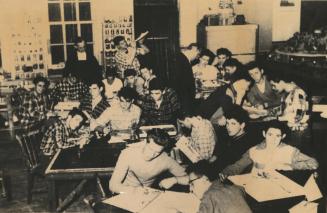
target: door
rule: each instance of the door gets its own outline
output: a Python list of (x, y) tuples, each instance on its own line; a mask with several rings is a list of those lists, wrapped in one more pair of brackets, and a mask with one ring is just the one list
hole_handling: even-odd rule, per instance
[(151, 0), (134, 0), (135, 31), (135, 38), (141, 33), (148, 30), (149, 34), (144, 43), (149, 47), (150, 51), (148, 55), (140, 57), (140, 63), (144, 62), (151, 61), (154, 67), (154, 73), (163, 80), (167, 82), (171, 73), (172, 73), (175, 55), (178, 50), (179, 44), (179, 33), (177, 0), (165, 0), (161, 1)]

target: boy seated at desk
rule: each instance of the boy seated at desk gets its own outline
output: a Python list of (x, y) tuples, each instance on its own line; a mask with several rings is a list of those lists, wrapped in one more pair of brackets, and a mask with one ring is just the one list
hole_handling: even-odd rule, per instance
[(126, 149), (121, 152), (110, 181), (109, 186), (110, 190), (115, 193), (130, 192), (135, 192), (135, 190), (143, 190), (143, 187), (151, 187), (161, 174), (168, 171), (174, 176), (160, 181), (159, 185), (161, 188), (168, 189), (177, 184), (187, 185), (190, 182), (184, 168), (180, 165), (164, 151), (171, 146), (169, 136), (163, 129), (153, 129), (148, 132), (146, 142), (135, 145)]
[(217, 68), (211, 65), (213, 61), (215, 56), (210, 50), (205, 49), (200, 52), (199, 63), (198, 63), (192, 67), (194, 78), (197, 80), (195, 81), (201, 82), (201, 86), (210, 86), (212, 81), (217, 81), (217, 76), (218, 72)]
[(104, 127), (109, 125), (111, 130), (115, 131), (126, 130), (130, 129), (138, 124), (141, 114), (141, 109), (133, 103), (137, 97), (137, 93), (134, 89), (127, 87), (123, 87), (118, 93), (119, 100), (119, 104), (115, 104), (107, 109), (96, 119), (91, 119), (90, 123), (90, 127), (91, 131), (98, 127)]
[(141, 125), (152, 125), (171, 124), (175, 125), (178, 116), (181, 110), (181, 105), (176, 92), (172, 88), (167, 88), (161, 80), (157, 78), (153, 78), (149, 83), (149, 88), (150, 94), (146, 95), (142, 101), (141, 107), (142, 109), (141, 121)]
[(247, 99), (248, 103), (244, 104), (244, 108), (249, 112), (251, 118), (255, 118), (264, 117), (270, 115), (268, 110), (281, 105), (281, 96), (274, 91), (273, 92), (272, 86), (264, 74), (264, 71), (261, 66), (254, 62), (250, 62), (245, 66), (251, 78), (254, 83), (250, 89), (247, 94)]
[(218, 180), (212, 180), (205, 175), (206, 165), (200, 162), (187, 169), (190, 171), (190, 192), (194, 194), (201, 201), (199, 208), (197, 212), (202, 213), (250, 213), (252, 212), (250, 208), (245, 200), (245, 194), (243, 190), (239, 187), (234, 185), (230, 185), (224, 184)]
[(219, 175), (220, 179), (223, 180), (229, 176), (241, 174), (248, 166), (252, 165), (252, 172), (261, 176), (269, 174), (269, 171), (276, 170), (314, 170), (318, 168), (318, 164), (316, 160), (300, 152), (300, 150), (292, 146), (286, 144), (281, 141), (286, 137), (286, 136), (284, 127), (282, 123), (278, 121), (274, 120), (269, 123), (263, 132), (264, 140), (263, 142), (251, 148), (243, 155), (241, 159), (225, 168)]
[(84, 113), (80, 109), (75, 108), (69, 112), (67, 119), (63, 120), (64, 119), (58, 119), (54, 120), (52, 124), (48, 127), (43, 137), (41, 142), (40, 147), (44, 155), (50, 156), (55, 154), (59, 149), (64, 149), (76, 146), (78, 145), (83, 146), (87, 141), (88, 135), (78, 135), (76, 134), (82, 125), (86, 122), (87, 118)]
[(87, 94), (88, 96), (88, 89), (86, 85), (82, 82), (81, 82), (78, 74), (77, 71), (72, 71), (64, 70), (63, 76), (64, 78), (62, 81), (57, 83), (54, 88), (50, 94), (50, 97), (54, 103), (55, 105), (59, 102), (66, 101), (81, 101), (81, 99)]

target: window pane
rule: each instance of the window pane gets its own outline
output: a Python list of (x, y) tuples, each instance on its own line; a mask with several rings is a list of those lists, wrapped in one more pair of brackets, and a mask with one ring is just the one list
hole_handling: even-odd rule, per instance
[(86, 45), (88, 50), (93, 54), (93, 44), (88, 44)]
[(76, 19), (76, 12), (75, 3), (64, 3), (64, 20), (67, 21), (75, 21)]
[(50, 40), (51, 44), (61, 44), (63, 43), (62, 26), (60, 25), (50, 25)]
[(69, 56), (73, 55), (74, 51), (74, 46), (72, 45), (68, 45), (66, 46), (67, 56)]
[(80, 20), (91, 20), (91, 16), (90, 3), (88, 2), (83, 2), (79, 3), (79, 10)]
[(77, 29), (77, 24), (67, 24), (66, 27), (66, 42), (69, 43), (73, 43), (76, 38), (78, 34)]
[(64, 59), (64, 46), (62, 45), (58, 46), (51, 46), (51, 54), (52, 62), (53, 64), (57, 64), (61, 62), (62, 62), (66, 61)]
[(49, 22), (50, 21), (61, 21), (60, 10), (60, 4), (58, 3), (50, 3), (52, 4), (48, 4)]
[(93, 41), (92, 28), (92, 24), (81, 24), (81, 36), (88, 42), (89, 42)]

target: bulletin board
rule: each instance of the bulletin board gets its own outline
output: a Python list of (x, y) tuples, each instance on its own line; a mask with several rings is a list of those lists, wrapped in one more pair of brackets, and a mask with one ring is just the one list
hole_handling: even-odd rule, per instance
[(102, 27), (103, 33), (103, 55), (104, 67), (105, 71), (108, 67), (112, 67), (115, 66), (115, 61), (114, 56), (115, 58), (116, 49), (114, 46), (113, 39), (117, 36), (124, 36), (128, 44), (130, 44), (134, 39), (134, 26), (133, 15), (128, 15), (124, 16), (120, 16), (115, 18), (106, 18), (103, 23)]

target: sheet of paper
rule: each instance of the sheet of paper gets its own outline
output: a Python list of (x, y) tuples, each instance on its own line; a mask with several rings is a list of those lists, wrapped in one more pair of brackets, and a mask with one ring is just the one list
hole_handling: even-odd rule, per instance
[(299, 185), (293, 181), (277, 172), (272, 172), (270, 178), (263, 178), (251, 173), (242, 175), (231, 176), (227, 178), (235, 184), (239, 185), (244, 187), (246, 192), (255, 199), (259, 202), (285, 198), (304, 195), (303, 187)]
[(162, 192), (158, 198), (157, 198), (142, 210), (141, 213), (174, 213), (178, 212), (185, 213), (197, 213), (200, 205), (200, 201), (194, 194), (190, 193), (185, 193), (169, 191)]
[(303, 201), (298, 204), (297, 204), (291, 208), (289, 209), (289, 213), (317, 213), (318, 209), (318, 204), (316, 203), (304, 201)]
[(129, 134), (125, 134), (121, 133), (123, 134), (112, 135), (108, 143), (110, 144), (117, 143), (121, 143), (125, 142), (125, 140), (130, 138), (130, 135)]
[(162, 192), (158, 190), (147, 188), (147, 190), (143, 192), (137, 191), (139, 192), (131, 193), (122, 193), (118, 195), (112, 197), (101, 202), (108, 204), (133, 212), (140, 212), (147, 206), (157, 198)]
[(147, 131), (152, 130), (150, 129), (157, 128), (162, 129), (167, 131), (167, 133), (171, 136), (175, 136), (177, 133), (177, 131), (174, 125), (155, 125), (151, 126), (142, 126), (139, 128), (140, 132), (139, 136), (142, 138), (148, 137), (147, 136)]
[(196, 163), (200, 157), (200, 156), (197, 152), (189, 143), (189, 139), (183, 136), (177, 141), (176, 146), (179, 149), (193, 162), (191, 163)]
[(313, 176), (312, 174), (304, 186), (304, 190), (306, 197), (308, 201), (313, 201), (322, 198), (322, 194)]

